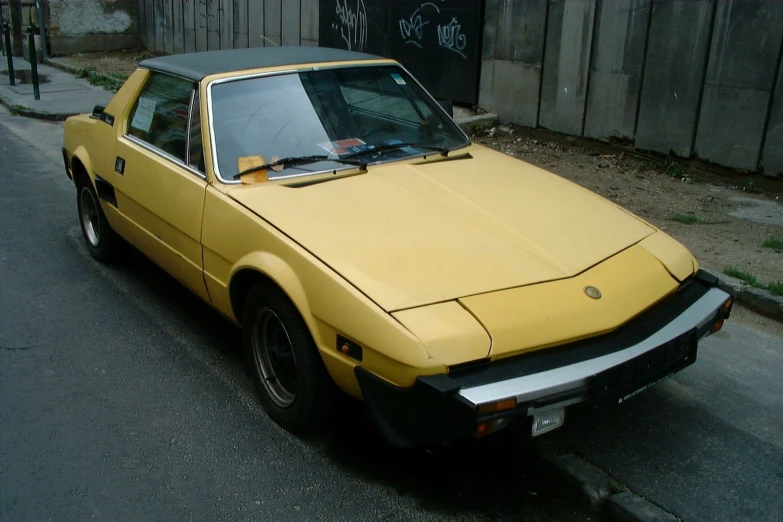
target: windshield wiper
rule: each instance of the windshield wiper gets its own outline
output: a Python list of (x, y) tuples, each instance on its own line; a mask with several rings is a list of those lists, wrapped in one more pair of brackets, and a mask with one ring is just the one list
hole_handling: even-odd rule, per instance
[(340, 157), (341, 160), (350, 159), (369, 154), (395, 150), (408, 147), (429, 150), (438, 152), (444, 157), (448, 156), (450, 149), (445, 147), (432, 146), (407, 142), (405, 143), (395, 143), (391, 144), (387, 143), (376, 145), (374, 147), (348, 154)]
[(252, 167), (240, 172), (233, 176), (234, 179), (238, 179), (243, 175), (280, 166), (284, 168), (292, 166), (300, 165), (322, 161), (330, 161), (357, 166), (363, 171), (367, 171), (367, 162), (358, 160), (354, 160), (349, 157), (342, 157), (322, 155), (313, 155), (309, 156), (288, 157), (261, 165)]

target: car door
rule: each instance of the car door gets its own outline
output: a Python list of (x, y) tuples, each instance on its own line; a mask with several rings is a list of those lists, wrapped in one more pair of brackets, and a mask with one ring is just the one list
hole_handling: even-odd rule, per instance
[(204, 299), (210, 301), (204, 281), (201, 244), (201, 231), (205, 193), (207, 184), (202, 161), (202, 148), (198, 86), (192, 81), (159, 72), (151, 72), (127, 118), (125, 134), (118, 139), (114, 171), (121, 175), (116, 185), (119, 206), (127, 221), (125, 233), (130, 241), (164, 269)]

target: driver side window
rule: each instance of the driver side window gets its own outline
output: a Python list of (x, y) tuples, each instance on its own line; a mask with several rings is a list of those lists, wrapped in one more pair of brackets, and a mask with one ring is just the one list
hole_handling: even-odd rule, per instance
[(127, 133), (184, 162), (187, 160), (188, 133), (188, 117), (194, 85), (190, 81), (161, 73), (153, 72), (143, 89), (131, 112)]

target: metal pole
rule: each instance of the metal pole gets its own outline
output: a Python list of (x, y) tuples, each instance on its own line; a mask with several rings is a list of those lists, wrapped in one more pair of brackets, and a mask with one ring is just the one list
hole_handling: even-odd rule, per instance
[(34, 100), (40, 100), (40, 93), (37, 66), (37, 52), (35, 46), (34, 34), (31, 25), (28, 29), (28, 46), (31, 69), (31, 75), (34, 92)]
[(11, 46), (10, 29), (8, 22), (3, 22), (2, 26), (2, 30), (4, 37), (6, 52), (7, 59), (8, 63), (8, 71), (10, 83), (11, 86), (15, 86), (15, 76), (13, 60), (13, 54), (11, 50)]
[(38, 24), (39, 28), (42, 57), (44, 59), (48, 58), (47, 49), (47, 33), (44, 21), (43, 6), (42, 8), (41, 2), (36, 2), (36, 4), (38, 15)]

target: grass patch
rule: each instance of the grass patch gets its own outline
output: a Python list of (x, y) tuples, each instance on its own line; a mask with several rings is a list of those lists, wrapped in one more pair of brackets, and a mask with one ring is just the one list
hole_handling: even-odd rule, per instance
[(762, 283), (758, 281), (757, 277), (749, 273), (743, 271), (735, 267), (727, 267), (723, 269), (723, 273), (727, 275), (741, 280), (753, 287), (766, 290), (775, 295), (783, 296), (783, 281), (777, 281), (770, 283)]
[(697, 224), (702, 223), (705, 221), (698, 216), (690, 214), (683, 215), (677, 214), (679, 215), (675, 215), (670, 218), (674, 221), (685, 224)]
[(762, 243), (762, 247), (770, 248), (777, 250), (783, 250), (783, 239), (772, 237)]
[(687, 172), (686, 168), (683, 164), (678, 161), (674, 160), (666, 160), (662, 165), (662, 169), (664, 173), (673, 178), (681, 178), (685, 176)]
[(103, 87), (116, 92), (128, 77), (119, 73), (112, 73), (107, 75), (99, 73), (96, 68), (92, 66), (88, 66), (78, 70), (76, 74), (77, 78), (87, 78), (92, 85)]
[(727, 267), (723, 269), (723, 273), (727, 275), (744, 281), (752, 286), (757, 286), (758, 282), (757, 278), (753, 275), (743, 271), (735, 267)]
[(10, 110), (12, 114), (12, 115), (16, 115), (20, 113), (22, 111), (27, 111), (31, 110), (29, 107), (22, 105), (15, 104), (10, 106)]

